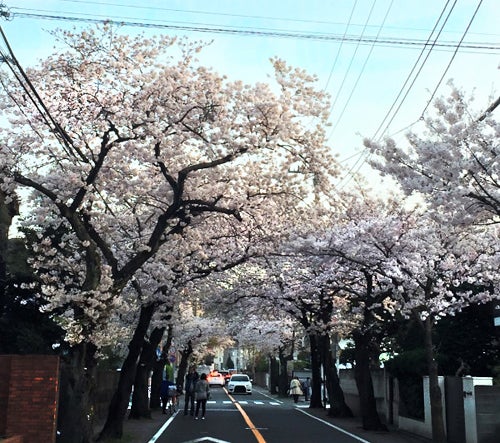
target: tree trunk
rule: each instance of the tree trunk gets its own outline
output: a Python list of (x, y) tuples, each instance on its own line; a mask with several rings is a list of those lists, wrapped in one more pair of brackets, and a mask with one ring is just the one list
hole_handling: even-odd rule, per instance
[(328, 415), (334, 417), (352, 417), (353, 415), (351, 410), (345, 402), (345, 398), (340, 383), (337, 372), (335, 363), (334, 363), (330, 347), (330, 339), (328, 335), (319, 336), (319, 339), (322, 344), (321, 348), (323, 359), (323, 364), (325, 375), (325, 381), (329, 397), (330, 407), (328, 411)]
[(149, 408), (153, 410), (161, 407), (160, 390), (163, 377), (163, 370), (167, 357), (166, 353), (161, 349), (160, 356), (155, 358), (153, 365), (153, 370), (151, 378), (151, 392)]
[(153, 315), (155, 311), (155, 305), (141, 306), (139, 320), (129, 345), (129, 352), (122, 366), (119, 380), (117, 388), (111, 400), (105, 424), (98, 437), (98, 441), (115, 438), (121, 438), (123, 434), (123, 422), (127, 412), (128, 406), (136, 371), (138, 358), (142, 349), (144, 338), (146, 334)]
[(441, 393), (438, 380), (438, 366), (434, 356), (433, 342), (432, 338), (433, 320), (429, 315), (424, 322), (424, 335), (425, 351), (429, 374), (429, 391), (431, 407), (432, 433), (432, 440), (436, 443), (446, 443), (447, 440), (443, 416), (443, 409)]
[(190, 358), (193, 352), (192, 344), (191, 340), (189, 340), (186, 348), (181, 351), (181, 359), (178, 366), (177, 371), (176, 385), (184, 390), (184, 382), (187, 371)]
[(58, 443), (89, 443), (93, 441), (92, 414), (96, 361), (95, 357), (96, 347), (88, 343), (80, 343), (72, 348), (71, 355), (68, 360), (62, 360), (61, 371), (60, 401), (58, 411)]
[(150, 372), (148, 367), (144, 362), (139, 362), (135, 375), (132, 396), (132, 403), (128, 418), (130, 419), (151, 418), (151, 412), (149, 408), (149, 402), (148, 389), (149, 385), (148, 381)]
[(274, 395), (278, 393), (277, 384), (278, 386), (279, 374), (279, 365), (274, 355), (270, 354), (269, 355), (269, 361), (270, 383), (270, 393)]
[(355, 379), (359, 398), (363, 429), (368, 430), (387, 431), (387, 427), (381, 422), (376, 406), (376, 402), (374, 392), (373, 383), (370, 370), (371, 343), (371, 337), (358, 331), (354, 331), (353, 336), (355, 344), (355, 365), (354, 369)]
[[(162, 338), (165, 328), (155, 328), (150, 335), (149, 340), (145, 340), (137, 367), (134, 384), (131, 410), (129, 414), (129, 419), (151, 418), (151, 411), (149, 407), (149, 378), (152, 372), (153, 365), (156, 359), (156, 349)], [(158, 385), (158, 396), (160, 388)]]
[(314, 335), (309, 335), (311, 358), (311, 389), (310, 408), (322, 408), (326, 406), (323, 403), (321, 392), (322, 381), (321, 374), (321, 353), (319, 348), (318, 337)]
[(280, 366), (278, 382), (278, 395), (281, 397), (286, 397), (289, 385), (288, 375), (287, 370), (287, 362), (292, 358), (289, 356), (285, 356), (282, 348), (280, 347), (278, 351)]

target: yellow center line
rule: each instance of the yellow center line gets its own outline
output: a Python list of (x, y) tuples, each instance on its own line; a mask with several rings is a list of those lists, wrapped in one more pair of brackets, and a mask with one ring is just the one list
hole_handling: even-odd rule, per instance
[(255, 437), (258, 443), (266, 443), (265, 439), (259, 431), (255, 426), (239, 403), (237, 402), (235, 398), (230, 395), (226, 388), (224, 388), (225, 391), (227, 395), (243, 417), (249, 428), (251, 430)]

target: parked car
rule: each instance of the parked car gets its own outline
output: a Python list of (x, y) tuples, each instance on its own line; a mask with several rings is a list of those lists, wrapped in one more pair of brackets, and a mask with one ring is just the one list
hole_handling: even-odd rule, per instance
[(244, 374), (233, 374), (230, 379), (227, 385), (228, 392), (233, 394), (240, 393), (252, 395), (252, 381), (248, 375)]
[(211, 371), (207, 377), (207, 380), (210, 386), (214, 385), (223, 386), (225, 385), (225, 380), (224, 376), (217, 371)]
[(230, 377), (229, 371), (225, 370), (218, 370), (219, 374), (220, 374), (224, 377), (226, 384)]

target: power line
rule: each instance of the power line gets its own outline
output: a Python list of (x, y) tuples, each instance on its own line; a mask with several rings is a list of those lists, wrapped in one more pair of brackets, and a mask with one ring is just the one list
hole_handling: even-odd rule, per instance
[[(401, 108), (401, 107), (415, 83), (430, 55), (434, 46), (437, 42), (437, 40), (441, 34), (455, 6), (457, 1), (455, 1), (447, 15), (438, 33), (434, 39), (426, 56), (406, 91), (406, 92), (380, 135), (381, 138), (385, 133)], [(427, 48), (425, 46), (421, 51), (399, 92), (385, 116), (374, 134), (372, 138), (377, 139), (379, 132), (388, 118), (402, 94)], [(444, 6), (427, 40), (428, 44), (431, 40), (432, 36), (435, 32), (444, 15), (450, 1), (448, 0)]]
[[(419, 119), (415, 122), (407, 126), (404, 130), (408, 129), (419, 121), (423, 119), (423, 115), (430, 104), (450, 66), (453, 61), (460, 46), (460, 42), (459, 44), (439, 81), (434, 90), (433, 93)], [(348, 174), (350, 175), (349, 182), (354, 176), (352, 173), (356, 167), (355, 173), (359, 172), (359, 171), (366, 160), (371, 154), (369, 152), (363, 151), (353, 166), (349, 170)], [(480, 0), (462, 36), (461, 42), (464, 39), (481, 5), (483, 0)], [(500, 104), (500, 96), (485, 112), (477, 121), (481, 121)], [(450, 12), (449, 12), (444, 24), (441, 26), (443, 27), (452, 11), (457, 1), (455, 0)], [(401, 102), (391, 120), (391, 123), (401, 106), (402, 102)], [(447, 2), (437, 23), (439, 22), (447, 6), (448, 2)], [(403, 99), (403, 102), (409, 92), (409, 89)], [(384, 134), (390, 123), (390, 121), (384, 130)], [(414, 80), (409, 88), (413, 87)], [(378, 127), (377, 132), (379, 131), (381, 126)], [(344, 187), (348, 182), (341, 186)]]
[(455, 50), (448, 64), (436, 86), (422, 113), (420, 118), (424, 118), (423, 117), (426, 111), (433, 99), (446, 74), (455, 58), (456, 55), (460, 47), (461, 42), (462, 42), (466, 35), (481, 5), (483, 0), (480, 0), (475, 10), (473, 15), (468, 24), (458, 45)]
[[(367, 65), (369, 59), (376, 44), (372, 44), (354, 84), (341, 112), (337, 119), (335, 124), (330, 133), (330, 137), (331, 136), (339, 124), (344, 115), (347, 108), (363, 74)], [(393, 0), (391, 0), (386, 12), (383, 20), (378, 30), (377, 37), (379, 36), (383, 29), (388, 16), (393, 4)]]
[[(365, 22), (365, 26), (362, 31), (360, 38), (359, 36), (359, 41), (355, 48), (350, 60), (349, 64), (347, 68), (340, 86), (337, 92), (335, 99), (330, 108), (330, 114), (331, 114), (336, 104), (342, 90), (351, 68), (355, 58), (360, 45), (360, 42), (363, 37), (364, 33), (366, 29), (366, 24), (368, 24), (376, 2), (375, 0), (373, 2), (367, 18)], [(335, 128), (336, 127), (332, 128), (329, 138), (330, 138)]]
[[(399, 111), (403, 103), (416, 80), (429, 56), (430, 52), (434, 46), (450, 16), (458, 0), (455, 0), (441, 28), (432, 45), (426, 57), (413, 80), (391, 118), (380, 135), (379, 138), (385, 133)], [(408, 81), (418, 63), (423, 52), (422, 51), (419, 57), (413, 67), (398, 95), (382, 122), (379, 126), (373, 137), (375, 139), (385, 121), (398, 100)], [(419, 120), (422, 119), (425, 112), (431, 102), (450, 66), (460, 46), (460, 42), (448, 65), (440, 79)], [(350, 174), (356, 167), (356, 174), (369, 157), (369, 153), (365, 153), (364, 158), (361, 155), (349, 171)], [(461, 42), (463, 40), (475, 17), (482, 2), (481, 0), (478, 5), (462, 36)], [(435, 26), (428, 39), (429, 41), (444, 13), (448, 5), (449, 0), (444, 7), (440, 16), (437, 21)], [(405, 129), (416, 124), (416, 122), (406, 127)], [(357, 166), (360, 162), (362, 158), (361, 165)]]
[[(338, 61), (343, 45), (343, 39), (338, 47), (336, 55), (331, 69), (325, 86), (324, 88), (325, 92), (327, 89)], [(351, 23), (352, 18), (357, 4), (357, 0), (354, 3), (354, 4), (349, 17), (348, 22), (346, 25), (344, 33), (344, 37), (347, 36), (347, 32)]]
[[(71, 16), (48, 14), (41, 14), (17, 12), (11, 12), (10, 17), (15, 18), (26, 18), (48, 20), (78, 22), (100, 24), (111, 24), (119, 26), (124, 26), (144, 28), (151, 28), (193, 32), (250, 36), (262, 36), (267, 37), (301, 39), (321, 41), (340, 41), (346, 43), (383, 46), (393, 46), (405, 48), (425, 47), (427, 43), (420, 39), (407, 39), (388, 37), (382, 39), (370, 36), (364, 37), (353, 35), (342, 35), (325, 33), (273, 30), (231, 27), (225, 27), (190, 25), (167, 24), (159, 20), (145, 22), (104, 18), (100, 19), (78, 16)], [(500, 51), (500, 45), (493, 43), (470, 42), (466, 44), (460, 44), (461, 48), (498, 52)], [(457, 43), (450, 41), (435, 44), (444, 50), (452, 50), (457, 47)]]
[(6, 54), (0, 50), (0, 54), (4, 63), (6, 63), (18, 82), (43, 118), (46, 123), (52, 130), (55, 135), (58, 136), (63, 145), (69, 150), (71, 150), (73, 142), (66, 132), (55, 120), (43, 102), (41, 98), (15, 56), (2, 28), (0, 26), (0, 34), (8, 50), (9, 54)]
[[(168, 8), (156, 6), (132, 5), (120, 3), (99, 1), (83, 0), (59, 0), (62, 2), (88, 5), (115, 6), (130, 9), (145, 10), (157, 12), (165, 11), (166, 12), (177, 12), (185, 14), (208, 15), (219, 17), (225, 17), (251, 19), (301, 23), (314, 24), (337, 25), (345, 25), (341, 22), (335, 22), (324, 20), (314, 20), (291, 18), (259, 15), (237, 14), (198, 10), (194, 11), (190, 10), (174, 8)], [(419, 28), (414, 28), (394, 26), (386, 26), (386, 28), (401, 31), (427, 31), (427, 29)], [(496, 34), (484, 33), (480, 33), (476, 32), (477, 35), (494, 35)], [(352, 23), (352, 26), (357, 26), (361, 27), (364, 25)], [(378, 25), (368, 25), (368, 27), (378, 27)], [(34, 10), (30, 9), (26, 8), (26, 10)]]
[(478, 122), (482, 121), (496, 109), (500, 104), (500, 95), (484, 112), (477, 120)]

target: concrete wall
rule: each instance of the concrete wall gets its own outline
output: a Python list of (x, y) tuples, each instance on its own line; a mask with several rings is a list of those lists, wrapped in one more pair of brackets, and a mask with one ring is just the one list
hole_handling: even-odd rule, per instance
[(476, 409), (477, 431), (477, 443), (497, 443), (500, 439), (500, 386), (475, 386)]
[(25, 443), (55, 443), (59, 389), (59, 358), (55, 356), (31, 355), (0, 355), (0, 409), (2, 418), (0, 422), (0, 435), (7, 436), (22, 436)]
[[(360, 408), (359, 397), (354, 375), (354, 369), (339, 369), (339, 375), (340, 385), (344, 393), (346, 403), (351, 409), (355, 416), (360, 416)], [(385, 388), (385, 374), (383, 369), (372, 371), (372, 380), (374, 388), (374, 393), (378, 411), (382, 420), (386, 419)]]
[(262, 372), (256, 372), (253, 380), (253, 384), (262, 387), (269, 387), (268, 382), (268, 373)]
[[(425, 376), (423, 379), (424, 411), (425, 420), (416, 420), (405, 417), (399, 417), (399, 429), (401, 429), (427, 438), (432, 439), (432, 429), (431, 414), (429, 388), (429, 377)], [(443, 407), (444, 420), (446, 420), (445, 390), (444, 383), (444, 377), (440, 376), (439, 379), (439, 384), (441, 391)], [(445, 423), (445, 429), (446, 427), (446, 421)]]

